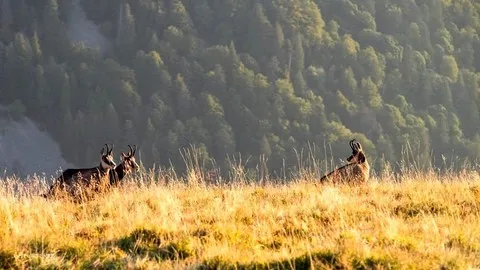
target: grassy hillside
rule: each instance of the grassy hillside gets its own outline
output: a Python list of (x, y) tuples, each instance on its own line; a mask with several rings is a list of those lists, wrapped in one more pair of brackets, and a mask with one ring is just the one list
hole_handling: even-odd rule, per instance
[(411, 268), (422, 269), (463, 269), (480, 266), (480, 178), (477, 172), (453, 176), (437, 176), (433, 174), (412, 175), (394, 181), (388, 174), (362, 187), (316, 185), (312, 178), (284, 185), (280, 184), (255, 185), (241, 184), (219, 187), (191, 183), (186, 185), (179, 179), (164, 177), (155, 182), (145, 176), (127, 183), (119, 189), (101, 198), (82, 204), (75, 204), (64, 201), (47, 201), (35, 196), (44, 186), (39, 182), (32, 181), (27, 187), (14, 180), (1, 181), (0, 198), (0, 268), (117, 268), (134, 268), (191, 269), (239, 268), (258, 269), (303, 269), (307, 268), (366, 269), (374, 268), (387, 269)]

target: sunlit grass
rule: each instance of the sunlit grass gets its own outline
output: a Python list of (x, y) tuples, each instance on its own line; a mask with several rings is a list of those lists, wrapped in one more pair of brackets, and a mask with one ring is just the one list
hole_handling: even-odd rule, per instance
[(63, 200), (46, 200), (38, 196), (47, 188), (43, 183), (33, 180), (24, 185), (13, 179), (3, 181), (0, 187), (0, 268), (108, 268), (215, 269), (219, 268), (280, 269), (330, 268), (343, 269), (366, 269), (375, 268), (388, 269), (411, 268), (424, 269), (480, 267), (480, 176), (474, 172), (450, 176), (431, 174), (415, 174), (403, 177), (396, 183), (387, 178), (373, 179), (366, 186), (328, 185), (317, 185), (314, 178), (285, 184), (241, 184), (214, 186), (199, 184), (186, 184), (178, 179), (167, 181), (146, 181), (146, 176), (130, 179), (123, 186), (89, 202), (75, 203)]

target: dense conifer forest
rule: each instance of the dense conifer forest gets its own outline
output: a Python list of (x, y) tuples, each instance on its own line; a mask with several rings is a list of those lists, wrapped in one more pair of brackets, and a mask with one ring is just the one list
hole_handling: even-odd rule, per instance
[[(114, 143), (125, 150), (127, 144), (138, 144), (144, 166), (172, 164), (180, 168), (183, 163), (180, 149), (194, 144), (205, 157), (213, 158), (220, 168), (228, 167), (230, 159), (241, 155), (253, 169), (264, 156), (271, 172), (298, 165), (298, 154), (303, 148), (315, 153), (318, 159), (344, 158), (349, 154), (348, 141), (355, 136), (362, 144), (377, 172), (388, 162), (394, 166), (410, 160), (420, 168), (462, 166), (468, 161), (475, 162), (480, 155), (480, 2), (472, 0), (168, 0), (2, 0), (0, 6), (0, 103), (8, 108), (12, 117), (27, 116), (35, 120), (59, 142), (65, 159), (74, 164), (96, 164), (103, 143)], [(98, 30), (97, 36), (87, 35), (91, 42), (77, 42), (79, 33)], [(75, 19), (80, 10), (90, 24), (83, 26)]]

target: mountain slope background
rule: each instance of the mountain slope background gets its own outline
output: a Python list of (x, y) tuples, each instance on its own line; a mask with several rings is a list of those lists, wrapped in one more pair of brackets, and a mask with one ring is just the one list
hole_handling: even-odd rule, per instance
[(36, 175), (38, 177), (44, 176), (47, 180), (51, 180), (51, 176), (56, 174), (59, 170), (72, 166), (63, 159), (58, 145), (47, 132), (38, 129), (37, 125), (29, 119), (25, 117), (11, 117), (10, 108), (0, 107), (0, 174), (3, 178), (14, 175), (23, 179)]
[(232, 155), (250, 157), (247, 167), (254, 169), (264, 156), (271, 172), (280, 172), (297, 165), (300, 149), (309, 149), (319, 160), (343, 158), (349, 154), (347, 142), (355, 136), (362, 144), (377, 172), (390, 163), (395, 167), (409, 161), (419, 168), (437, 167), (457, 169), (476, 162), (480, 154), (480, 99), (479, 95), (480, 41), (480, 4), (472, 0), (441, 1), (435, 0), (275, 0), (271, 1), (207, 0), (115, 0), (102, 2), (91, 0), (2, 0), (0, 6), (0, 104), (18, 109), (19, 113), (29, 117), (50, 133), (59, 144), (66, 161), (79, 166), (97, 164), (98, 153), (104, 143), (114, 143), (125, 150), (127, 144), (139, 144), (142, 162), (147, 166), (172, 164), (181, 170), (184, 165), (179, 149), (193, 145), (198, 147), (203, 158), (212, 157), (220, 168), (229, 168)]

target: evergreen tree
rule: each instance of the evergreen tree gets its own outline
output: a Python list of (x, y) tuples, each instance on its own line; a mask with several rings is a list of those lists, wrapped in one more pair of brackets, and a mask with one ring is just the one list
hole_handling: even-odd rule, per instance
[[(104, 128), (102, 130), (102, 137), (101, 141), (107, 142), (110, 143), (117, 143), (118, 137), (117, 137), (120, 133), (121, 131), (120, 126), (120, 122), (119, 117), (112, 103), (110, 103), (106, 106), (103, 119)], [(129, 144), (134, 144), (134, 142), (130, 142)]]
[[(429, 151), (433, 150), (436, 167), (443, 154), (448, 158), (472, 158), (480, 156), (474, 144), (478, 141), (480, 114), (479, 76), (480, 64), (480, 5), (473, 1), (396, 1), (380, 0), (304, 1), (296, 0), (250, 1), (229, 0), (119, 1), (116, 5), (92, 0), (72, 1), (44, 0), (2, 0), (0, 4), (0, 104), (14, 115), (27, 115), (57, 139), (69, 163), (87, 164), (97, 151), (95, 145), (105, 141), (141, 145), (145, 164), (168, 166), (171, 161), (178, 169), (183, 166), (177, 148), (192, 144), (200, 148), (204, 157), (214, 156), (220, 167), (228, 164), (225, 155), (240, 152), (243, 156), (268, 157), (271, 171), (280, 171), (296, 165), (294, 147), (298, 150), (309, 146), (308, 142), (331, 143), (336, 156), (340, 159), (346, 143), (355, 137), (364, 144), (374, 169), (383, 168), (382, 162), (400, 164), (408, 146), (422, 154), (416, 157), (425, 169), (429, 166)], [(92, 49), (89, 42), (72, 44), (70, 37), (83, 38), (82, 31), (94, 33), (98, 26), (98, 35), (85, 35), (86, 42), (99, 36), (107, 45), (101, 50)], [(72, 16), (74, 9), (82, 8), (88, 21), (97, 26), (90, 29), (79, 27)]]
[[(141, 95), (144, 99), (148, 100), (151, 96), (153, 94), (157, 92), (162, 93), (162, 97), (166, 98), (169, 92), (165, 90), (170, 88), (172, 83), (170, 75), (164, 66), (164, 62), (160, 56), (160, 54), (155, 51), (151, 51), (147, 54), (140, 50), (137, 54), (135, 61), (135, 71), (137, 75), (138, 88)], [(163, 92), (159, 90), (164, 89)]]
[(193, 30), (192, 27), (193, 25), (192, 20), (185, 7), (182, 2), (183, 1), (177, 0), (172, 0), (171, 3), (171, 7), (169, 19), (171, 22), (171, 24), (175, 26), (188, 33)]
[(190, 93), (189, 89), (187, 87), (183, 78), (180, 74), (177, 74), (174, 84), (174, 90), (176, 97), (176, 108), (177, 116), (182, 120), (186, 120), (193, 115), (194, 100)]
[(9, 0), (2, 1), (0, 8), (1, 10), (0, 17), (1, 15), (0, 37), (0, 41), (1, 40), (4, 42), (11, 40), (12, 35), (13, 31), (13, 16), (11, 7), (10, 0)]
[(46, 0), (45, 5), (43, 9), (43, 27), (42, 46), (46, 52), (47, 55), (58, 55), (61, 59), (65, 59), (67, 57), (70, 47), (70, 43), (66, 34), (66, 29), (64, 24), (59, 15), (59, 11), (58, 0)]
[(41, 48), (40, 41), (38, 36), (37, 31), (35, 31), (31, 39), (31, 44), (34, 61), (35, 64), (39, 64), (42, 62), (43, 58), (43, 53)]
[(117, 27), (116, 44), (118, 51), (119, 58), (124, 61), (128, 62), (132, 55), (135, 51), (136, 41), (136, 30), (135, 19), (132, 13), (131, 8), (128, 2), (124, 1), (121, 5), (120, 17), (119, 22)]

